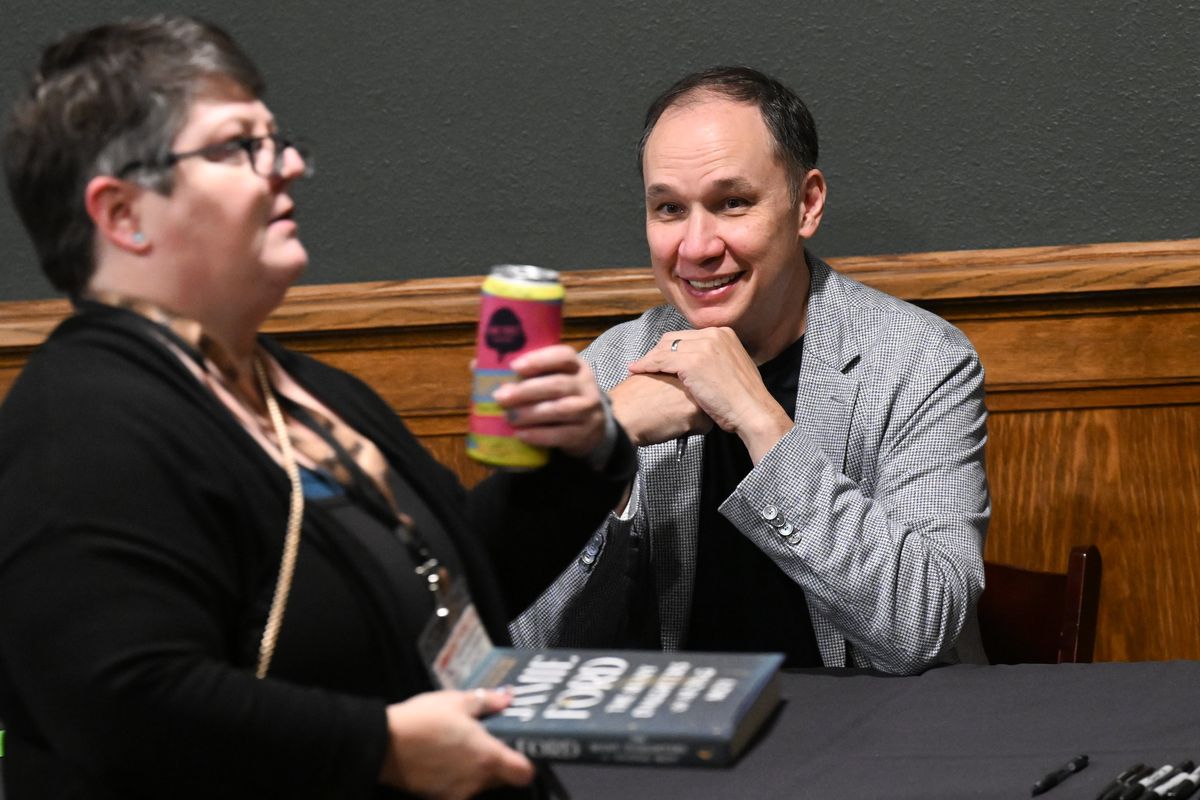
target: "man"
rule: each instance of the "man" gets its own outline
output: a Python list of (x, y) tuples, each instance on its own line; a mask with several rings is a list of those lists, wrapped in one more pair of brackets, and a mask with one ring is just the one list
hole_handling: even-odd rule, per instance
[(512, 626), (517, 642), (529, 645), (662, 647), (668, 650), (782, 650), (791, 666), (866, 666), (897, 673), (915, 673), (939, 662), (983, 659), (975, 628), (975, 605), (983, 582), (982, 551), (990, 510), (984, 463), (986, 425), (981, 364), (964, 334), (932, 314), (843, 277), (805, 250), (823, 218), (826, 194), (812, 119), (801, 100), (777, 81), (748, 68), (722, 68), (687, 76), (657, 99), (649, 110), (639, 152), (645, 187), (647, 236), (656, 283), (668, 303), (606, 332), (583, 353), (611, 398), (615, 415), (639, 447), (639, 471), (626, 502), (601, 528), (576, 563)]

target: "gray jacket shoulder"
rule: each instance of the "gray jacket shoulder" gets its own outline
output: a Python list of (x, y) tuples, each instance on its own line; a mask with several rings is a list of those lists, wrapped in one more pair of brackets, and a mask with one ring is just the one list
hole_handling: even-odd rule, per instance
[(876, 289), (826, 267), (830, 275), (830, 280), (840, 285), (847, 301), (846, 308), (847, 313), (863, 315), (867, 319), (878, 317), (882, 320), (895, 322), (910, 328), (918, 335), (944, 341), (950, 345), (974, 349), (964, 333), (951, 323), (936, 314), (909, 302)]

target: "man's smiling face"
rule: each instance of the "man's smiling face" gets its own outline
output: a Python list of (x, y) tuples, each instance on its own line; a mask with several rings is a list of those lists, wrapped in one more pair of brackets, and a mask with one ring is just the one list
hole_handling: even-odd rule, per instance
[[(770, 357), (802, 335), (808, 278), (803, 243), (817, 228), (825, 187), (818, 171), (812, 170), (794, 200), (787, 170), (776, 154), (775, 142), (756, 106), (711, 94), (698, 94), (673, 105), (662, 114), (647, 139), (643, 159), (648, 243), (656, 282), (664, 297), (684, 314), (693, 327), (731, 327), (752, 356), (760, 361)], [(819, 182), (820, 203), (813, 214), (810, 182), (814, 174)]]

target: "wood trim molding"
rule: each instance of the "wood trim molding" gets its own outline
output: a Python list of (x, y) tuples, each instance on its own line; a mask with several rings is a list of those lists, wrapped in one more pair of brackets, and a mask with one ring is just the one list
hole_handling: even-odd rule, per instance
[[(938, 252), (829, 259), (838, 270), (885, 292), (922, 305), (1032, 300), (1060, 296), (1065, 300), (1082, 295), (1187, 292), (1200, 293), (1200, 239)], [(380, 332), (474, 324), (478, 309), (479, 276), (297, 286), (263, 328), (283, 337), (321, 332)], [(567, 319), (592, 321), (631, 317), (660, 300), (648, 268), (572, 270), (562, 274), (568, 291)], [(65, 300), (0, 302), (0, 356), (29, 350), (38, 345), (69, 309)]]
[[(974, 342), (985, 368), (990, 430), (986, 456), (994, 506), (986, 553), (991, 560), (1042, 570), (1059, 570), (1073, 545), (1097, 544), (1106, 562), (1096, 649), (1097, 659), (1198, 658), (1200, 559), (1193, 544), (1200, 534), (1200, 354), (1200, 239), (1173, 241), (971, 251), (832, 259), (835, 268), (868, 284), (928, 308), (957, 325)], [(383, 396), (435, 456), (471, 485), (488, 471), (464, 454), (480, 276), (416, 280), (296, 287), (264, 328), (291, 346), (360, 376)], [(565, 341), (581, 347), (612, 324), (632, 317), (661, 300), (648, 268), (566, 271)], [(63, 300), (0, 303), (0, 398), (32, 352), (69, 309)]]

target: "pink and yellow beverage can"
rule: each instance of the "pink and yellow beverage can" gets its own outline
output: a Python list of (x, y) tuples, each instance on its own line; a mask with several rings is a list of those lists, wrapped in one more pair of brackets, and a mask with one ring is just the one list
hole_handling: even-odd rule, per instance
[(528, 265), (500, 265), (493, 267), (483, 284), (480, 317), (477, 338), (467, 449), (472, 458), (490, 465), (520, 469), (536, 468), (546, 463), (549, 457), (548, 450), (519, 442), (507, 421), (504, 410), (492, 399), (496, 389), (518, 379), (510, 366), (513, 359), (525, 352), (561, 342), (562, 306), (565, 293), (556, 271)]

